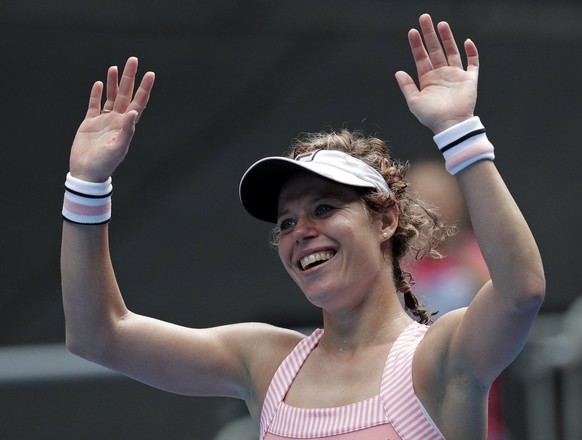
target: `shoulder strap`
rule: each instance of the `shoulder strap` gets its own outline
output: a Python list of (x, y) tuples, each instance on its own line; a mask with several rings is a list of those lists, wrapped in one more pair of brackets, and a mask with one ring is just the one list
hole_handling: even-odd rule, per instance
[(404, 440), (444, 440), (444, 438), (424, 408), (414, 392), (412, 376), (412, 362), (415, 351), (429, 327), (413, 321), (401, 334), (394, 343), (387, 360), (382, 381), (381, 394), (386, 413), (393, 427)]
[(279, 405), (283, 400), (301, 367), (310, 353), (318, 343), (323, 333), (323, 329), (316, 329), (311, 335), (299, 342), (293, 350), (283, 361), (273, 376), (266, 394), (261, 413), (260, 424), (260, 439), (264, 438), (265, 434), (275, 415)]

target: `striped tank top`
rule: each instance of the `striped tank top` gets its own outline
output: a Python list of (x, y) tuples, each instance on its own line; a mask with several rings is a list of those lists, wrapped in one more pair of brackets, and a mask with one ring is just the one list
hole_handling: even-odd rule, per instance
[(324, 439), (332, 437), (337, 440), (445, 440), (443, 436), (424, 408), (414, 392), (412, 378), (412, 361), (415, 350), (427, 331), (427, 326), (412, 322), (404, 330), (394, 343), (388, 354), (382, 378), (380, 394), (366, 400), (345, 406), (326, 408), (300, 408), (286, 405), (284, 399), (295, 377), (310, 353), (317, 345), (323, 333), (323, 329), (317, 329), (308, 337), (302, 340), (280, 365), (273, 378), (268, 389), (263, 406), (260, 421), (260, 440), (309, 439)]

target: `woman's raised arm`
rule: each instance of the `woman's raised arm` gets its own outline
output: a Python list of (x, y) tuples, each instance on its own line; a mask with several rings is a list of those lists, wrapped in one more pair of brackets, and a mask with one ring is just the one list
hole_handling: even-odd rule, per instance
[(543, 300), (545, 289), (545, 281), (541, 258), (533, 236), (524, 218), (492, 161), (494, 157), (493, 147), (487, 138), (484, 127), (474, 113), (476, 103), (479, 58), (476, 46), (471, 40), (465, 40), (464, 47), (467, 59), (467, 69), (463, 67), (462, 59), (448, 24), (442, 21), (435, 30), (430, 16), (424, 14), (420, 19), (421, 33), (413, 28), (408, 35), (418, 75), (418, 86), (406, 72), (396, 72), (396, 79), (412, 113), (434, 133), (436, 142), (444, 156), (447, 169), (456, 176), (469, 210), (472, 225), (491, 276), (491, 281), (484, 286), (467, 309), (445, 315), (435, 323), (431, 336), (446, 355), (449, 368), (457, 373), (464, 370), (486, 386), (517, 356), (525, 342), (531, 325)]
[(138, 63), (137, 58), (129, 58), (119, 82), (117, 68), (111, 67), (108, 72), (105, 104), (101, 107), (103, 84), (97, 81), (92, 88), (87, 114), (78, 131), (72, 146), (63, 213), (64, 218), (61, 261), (62, 287), (66, 324), (66, 345), (74, 353), (156, 387), (178, 393), (194, 395), (221, 395), (246, 399), (252, 409), (260, 408), (261, 395), (268, 385), (260, 377), (270, 378), (275, 371), (270, 371), (300, 338), (298, 334), (256, 324), (244, 324), (205, 329), (191, 329), (132, 313), (126, 306), (116, 280), (110, 256), (108, 239), (109, 199), (111, 191), (110, 176), (125, 157), (135, 130), (135, 123), (146, 107), (154, 81), (154, 73), (145, 73), (137, 90), (133, 93)]

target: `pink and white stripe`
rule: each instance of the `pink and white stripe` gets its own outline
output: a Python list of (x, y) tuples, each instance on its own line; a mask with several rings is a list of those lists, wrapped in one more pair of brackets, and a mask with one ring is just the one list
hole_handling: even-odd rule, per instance
[(487, 137), (484, 126), (481, 122), (479, 117), (475, 116), (455, 125), (436, 135), (433, 138), (439, 149), (443, 154), (447, 171), (451, 174), (454, 175), (478, 161), (495, 159), (494, 147)]
[(418, 345), (429, 327), (414, 322), (409, 325), (395, 342), (389, 354), (381, 388), (381, 393), (387, 413), (394, 428), (404, 440), (445, 440), (443, 436), (426, 411), (414, 391), (412, 376), (412, 363), (414, 354)]
[(495, 156), (493, 146), (484, 133), (461, 143), (443, 154), (447, 171), (453, 175), (475, 163), (482, 160), (494, 160)]
[(358, 438), (386, 438), (386, 433), (391, 438), (403, 440), (431, 440), (444, 439), (416, 396), (412, 384), (412, 356), (428, 327), (413, 322), (406, 328), (395, 342), (389, 353), (384, 370), (380, 394), (367, 400), (344, 406), (328, 408), (299, 408), (286, 405), (283, 401), (286, 394), (298, 372), (311, 351), (315, 348), (324, 332), (320, 328), (299, 343), (289, 356), (283, 361), (273, 378), (266, 396), (261, 415), (260, 440), (285, 438), (306, 439), (336, 436), (343, 440), (351, 432), (350, 440)]
[(100, 224), (107, 223), (111, 217), (111, 195), (113, 190), (111, 176), (105, 182), (90, 182), (75, 178), (69, 172), (66, 177), (62, 216), (69, 221), (80, 224)]
[(263, 405), (260, 421), (260, 439), (262, 440), (277, 411), (297, 373), (303, 364), (309, 354), (317, 344), (323, 334), (323, 329), (316, 329), (310, 336), (302, 340), (280, 365), (271, 382)]
[(97, 224), (105, 222), (111, 218), (111, 197), (93, 199), (84, 197), (65, 191), (62, 214), (65, 218), (77, 223), (90, 224)]
[(288, 406), (284, 402), (280, 403), (277, 413), (269, 428), (269, 432), (279, 436), (303, 439), (333, 436), (388, 423), (387, 419), (384, 413), (382, 400), (379, 395), (364, 401), (345, 406), (328, 408), (300, 408)]

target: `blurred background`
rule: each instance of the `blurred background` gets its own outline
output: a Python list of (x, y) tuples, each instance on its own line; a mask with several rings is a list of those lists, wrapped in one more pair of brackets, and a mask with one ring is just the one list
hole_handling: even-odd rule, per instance
[(112, 255), (127, 304), (134, 311), (187, 326), (204, 327), (243, 321), (262, 321), (299, 328), (319, 326), (319, 314), (290, 281), (268, 243), (270, 226), (248, 217), (238, 201), (238, 181), (248, 166), (261, 157), (281, 154), (300, 132), (342, 127), (364, 130), (388, 141), (397, 157), (412, 161), (438, 157), (430, 134), (408, 111), (393, 76), (397, 70), (414, 71), (406, 36), (423, 11), (452, 24), (458, 43), (470, 36), (478, 46), (482, 64), (477, 111), (496, 147), (497, 165), (535, 233), (544, 258), (548, 283), (547, 300), (523, 355), (504, 373), (502, 405), (512, 439), (575, 439), (582, 430), (582, 341), (580, 200), (582, 153), (582, 4), (578, 1), (483, 1), (277, 0), (100, 0), (1, 0), (0, 5), (0, 98), (2, 237), (0, 275), (0, 439), (120, 438), (218, 439), (245, 410), (241, 403), (219, 398), (186, 398), (155, 390), (69, 356), (64, 349), (64, 321), (60, 296), (59, 259), (62, 197), (70, 144), (85, 112), (92, 83), (104, 79), (109, 65), (123, 66), (128, 56), (139, 56), (141, 71), (152, 70), (158, 75), (149, 107), (142, 117), (128, 157), (114, 177), (115, 194), (111, 229)]

